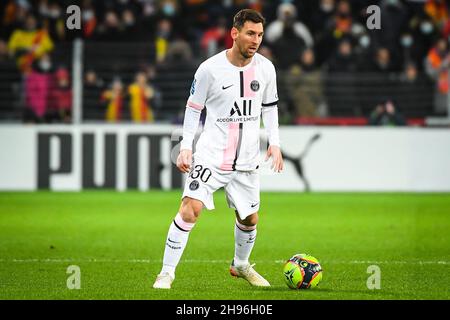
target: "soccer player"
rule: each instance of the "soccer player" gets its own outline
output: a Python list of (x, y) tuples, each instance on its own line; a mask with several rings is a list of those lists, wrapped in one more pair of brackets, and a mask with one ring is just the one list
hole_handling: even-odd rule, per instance
[[(183, 128), (183, 138), (177, 160), (177, 166), (183, 173), (188, 173), (179, 211), (170, 226), (167, 237), (162, 268), (154, 283), (153, 288), (169, 289), (175, 277), (175, 271), (187, 243), (190, 232), (193, 228), (203, 208), (214, 209), (213, 192), (224, 186), (229, 207), (235, 210), (236, 217), (235, 232), (235, 254), (230, 267), (230, 275), (244, 279), (254, 286), (265, 287), (270, 286), (269, 282), (256, 272), (248, 261), (257, 235), (258, 212), (260, 204), (259, 161), (260, 143), (259, 134), (261, 114), (269, 142), (266, 159), (272, 158), (271, 168), (278, 173), (283, 169), (283, 161), (279, 145), (276, 73), (273, 64), (257, 52), (263, 37), (263, 26), (265, 19), (257, 11), (245, 9), (238, 12), (234, 17), (231, 35), (233, 42), (232, 48), (221, 52), (203, 62), (196, 71), (186, 106)], [(208, 108), (204, 128), (197, 143), (194, 158), (192, 154), (193, 139), (198, 128), (200, 115), (203, 108)]]

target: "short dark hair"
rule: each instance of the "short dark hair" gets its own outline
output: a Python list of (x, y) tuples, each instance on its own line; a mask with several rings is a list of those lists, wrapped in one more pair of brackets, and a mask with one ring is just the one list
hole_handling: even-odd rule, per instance
[(260, 23), (265, 24), (265, 19), (258, 11), (251, 9), (242, 9), (234, 16), (233, 21), (233, 27), (238, 28), (236, 29), (241, 30), (245, 23), (245, 22), (250, 21), (256, 23)]

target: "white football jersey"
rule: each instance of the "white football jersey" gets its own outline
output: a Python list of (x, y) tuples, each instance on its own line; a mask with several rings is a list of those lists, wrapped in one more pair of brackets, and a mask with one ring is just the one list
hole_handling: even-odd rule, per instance
[(196, 146), (194, 157), (198, 156), (220, 169), (228, 171), (238, 170), (243, 171), (250, 171), (255, 169), (259, 166), (260, 144), (260, 124), (261, 108), (277, 107), (278, 98), (276, 82), (276, 71), (270, 60), (257, 53), (253, 57), (251, 62), (243, 67), (238, 67), (229, 62), (225, 50), (203, 62), (196, 71), (186, 106), (199, 110), (206, 108), (206, 119), (204, 127)]

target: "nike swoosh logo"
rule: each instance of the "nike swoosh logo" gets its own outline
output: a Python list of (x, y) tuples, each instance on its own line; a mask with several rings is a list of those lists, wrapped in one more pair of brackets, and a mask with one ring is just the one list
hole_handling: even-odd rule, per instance
[(169, 237), (168, 240), (169, 242), (178, 244), (181, 242), (172, 241)]
[(255, 204), (251, 204), (251, 208), (253, 208), (257, 206), (259, 204), (257, 203)]
[(230, 88), (232, 85), (233, 87), (233, 84), (231, 85), (224, 87), (226, 86), (222, 86), (223, 91), (224, 90)]

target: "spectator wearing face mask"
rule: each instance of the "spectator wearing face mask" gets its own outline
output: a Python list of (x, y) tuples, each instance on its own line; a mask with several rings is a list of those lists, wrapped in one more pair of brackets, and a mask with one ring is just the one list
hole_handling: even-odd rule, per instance
[(158, 2), (157, 13), (156, 12), (157, 18), (154, 20), (166, 20), (170, 21), (173, 31), (177, 35), (185, 35), (188, 29), (192, 27), (191, 25), (186, 25), (184, 21), (186, 18), (180, 14), (180, 6), (179, 1), (175, 0), (162, 0)]
[(372, 33), (374, 40), (374, 46), (386, 48), (390, 54), (390, 59), (392, 63), (399, 65), (403, 58), (402, 53), (402, 49), (400, 41), (399, 41), (403, 31), (408, 27), (409, 15), (408, 8), (401, 0), (382, 0), (379, 5), (380, 5), (381, 15), (380, 14), (381, 22), (381, 30)]
[(82, 3), (81, 11), (82, 15), (81, 14), (82, 24), (82, 30), (83, 38), (86, 39), (90, 39), (94, 37), (95, 36), (95, 32), (98, 22), (95, 10), (92, 4), (91, 0), (84, 0)]
[(330, 20), (334, 14), (336, 9), (336, 0), (320, 0), (319, 4), (317, 9), (312, 12), (312, 27), (314, 39), (322, 37), (325, 30), (325, 26), (326, 26), (325, 22)]
[(403, 32), (400, 38), (400, 42), (404, 50), (406, 55), (410, 55), (408, 60), (412, 60), (421, 72), (423, 69), (423, 62), (429, 51), (434, 44), (436, 39), (440, 37), (439, 32), (430, 19), (425, 13), (421, 12), (411, 17), (408, 28)]

